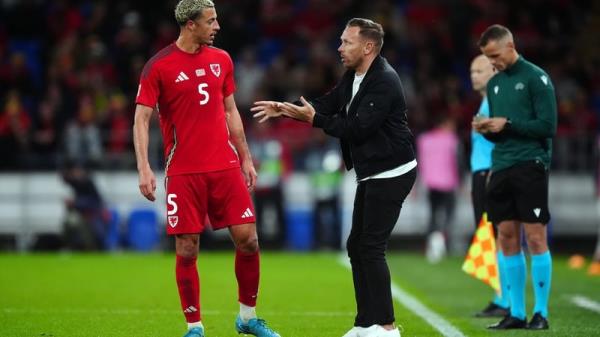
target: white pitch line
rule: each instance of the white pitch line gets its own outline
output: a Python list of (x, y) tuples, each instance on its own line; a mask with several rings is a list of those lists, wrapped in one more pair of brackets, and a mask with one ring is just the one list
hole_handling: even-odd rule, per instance
[[(120, 308), (110, 309), (106, 308), (86, 309), (54, 309), (50, 310), (40, 309), (14, 308), (0, 308), (0, 313), (9, 314), (40, 314), (44, 315), (51, 314), (64, 314), (109, 315), (171, 315), (180, 313), (180, 310), (156, 310), (132, 309)], [(351, 312), (336, 312), (314, 311), (295, 311), (291, 312), (287, 311), (260, 311), (260, 314), (266, 316), (297, 316), (320, 317), (345, 317), (355, 315)], [(235, 316), (238, 312), (233, 311), (229, 312), (214, 310), (202, 310), (202, 315), (231, 315)]]
[[(91, 309), (81, 308), (47, 309), (22, 308), (1, 308), (0, 311), (5, 314), (40, 314), (44, 315), (49, 314), (73, 314), (96, 315), (169, 315), (181, 312), (182, 311), (176, 310), (144, 309), (126, 308), (95, 308)], [(220, 314), (220, 311), (210, 310), (205, 310), (201, 313), (211, 315), (216, 314)]]
[[(391, 283), (392, 297), (406, 308), (411, 311), (424, 320), (435, 329), (439, 331), (444, 337), (466, 337), (460, 330), (447, 321), (441, 316), (424, 305), (416, 298), (405, 291), (393, 282)], [(351, 266), (347, 257), (342, 255), (339, 260), (342, 265), (351, 270)]]
[(582, 295), (574, 295), (570, 297), (571, 302), (577, 306), (581, 308), (596, 312), (596, 313), (600, 313), (600, 303)]

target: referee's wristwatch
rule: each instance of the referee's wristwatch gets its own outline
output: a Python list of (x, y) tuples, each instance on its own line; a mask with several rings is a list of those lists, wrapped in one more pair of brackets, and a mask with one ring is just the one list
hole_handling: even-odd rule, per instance
[(506, 121), (504, 126), (504, 130), (510, 130), (512, 127), (512, 121), (508, 118), (506, 118)]

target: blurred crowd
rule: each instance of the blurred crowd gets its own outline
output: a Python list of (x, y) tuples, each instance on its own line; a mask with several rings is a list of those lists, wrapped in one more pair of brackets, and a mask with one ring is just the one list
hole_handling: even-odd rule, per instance
[[(600, 3), (596, 1), (544, 0), (499, 1), (485, 0), (373, 0), (369, 1), (327, 0), (215, 0), (221, 29), (214, 45), (229, 51), (236, 64), (236, 101), (243, 117), (250, 142), (269, 140), (277, 145), (259, 152), (277, 156), (280, 175), (291, 170), (309, 170), (314, 151), (325, 153), (332, 146), (308, 126), (282, 119), (260, 127), (251, 117), (249, 108), (256, 99), (295, 100), (301, 95), (312, 98), (332, 87), (343, 71), (336, 51), (343, 26), (348, 19), (357, 16), (371, 18), (383, 24), (386, 33), (383, 54), (399, 72), (406, 90), (411, 127), (417, 135), (433, 127), (433, 121), (448, 116), (454, 120), (458, 137), (467, 152), (471, 119), (481, 98), (471, 90), (469, 76), (469, 61), (478, 54), (477, 41), (481, 32), (490, 24), (501, 23), (513, 30), (520, 53), (549, 72), (555, 85), (559, 103), (558, 158), (582, 152), (584, 168), (589, 168), (585, 157), (595, 149), (600, 111), (600, 52), (597, 41), (600, 31)], [(149, 2), (122, 0), (97, 1), (91, 0), (2, 0), (0, 6), (0, 170), (49, 170), (58, 168), (65, 163), (74, 163), (98, 169), (135, 169), (131, 132), (135, 99), (140, 72), (146, 60), (177, 38), (178, 28), (173, 17), (176, 0)], [(155, 170), (163, 166), (156, 119), (152, 129), (151, 160)], [(576, 160), (558, 165), (563, 169), (580, 169)]]

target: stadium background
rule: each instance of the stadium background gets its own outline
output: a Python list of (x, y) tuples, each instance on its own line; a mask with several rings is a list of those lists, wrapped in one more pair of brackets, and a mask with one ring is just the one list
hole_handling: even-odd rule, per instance
[[(519, 52), (548, 71), (555, 85), (559, 105), (559, 122), (552, 167), (551, 200), (554, 218), (553, 229), (556, 244), (567, 249), (572, 242), (587, 253), (593, 249), (598, 218), (596, 210), (598, 151), (598, 119), (600, 112), (599, 51), (596, 39), (600, 29), (600, 5), (596, 2), (551, 0), (497, 1), (434, 1), (430, 0), (398, 1), (301, 0), (236, 1), (224, 0), (216, 2), (221, 26), (215, 45), (228, 51), (236, 63), (237, 90), (236, 97), (261, 177), (256, 195), (263, 240), (266, 246), (302, 249), (339, 247), (349, 221), (353, 184), (352, 175), (343, 174), (335, 142), (303, 124), (283, 119), (260, 126), (252, 120), (248, 107), (257, 99), (295, 100), (301, 93), (311, 98), (330, 89), (343, 70), (336, 50), (344, 23), (353, 16), (369, 17), (383, 24), (386, 31), (384, 54), (401, 75), (409, 104), (410, 125), (417, 137), (443, 115), (454, 118), (463, 151), (459, 160), (462, 180), (452, 234), (453, 251), (463, 253), (473, 227), (470, 210), (468, 164), (470, 120), (481, 99), (470, 87), (469, 62), (479, 52), (475, 44), (482, 30), (492, 23), (503, 23), (513, 30)], [(175, 39), (179, 31), (172, 17), (175, 1), (153, 2), (121, 1), (4, 1), (0, 3), (0, 220), (1, 246), (6, 249), (63, 248), (60, 236), (69, 216), (66, 201), (79, 199), (61, 178), (67, 167), (78, 166), (88, 171), (102, 196), (113, 227), (110, 248), (128, 247), (139, 234), (127, 226), (136, 212), (152, 208), (159, 229), (140, 245), (159, 244), (164, 218), (164, 203), (146, 204), (138, 194), (131, 131), (135, 97), (140, 71), (148, 58)], [(419, 183), (409, 198), (393, 237), (398, 247), (421, 248), (429, 214), (423, 186)], [(150, 163), (159, 176), (164, 163), (156, 118), (151, 129)], [(163, 190), (159, 185), (159, 200), (164, 200)]]
[[(600, 2), (557, 0), (490, 1), (380, 0), (361, 1), (339, 0), (216, 0), (221, 27), (215, 45), (230, 52), (236, 64), (237, 87), (236, 97), (261, 178), (255, 194), (263, 249), (259, 314), (285, 337), (341, 336), (353, 322), (352, 279), (338, 252), (348, 227), (355, 185), (352, 174), (341, 172), (337, 142), (299, 123), (284, 120), (260, 125), (252, 120), (248, 108), (256, 98), (295, 100), (301, 93), (311, 98), (329, 89), (343, 71), (336, 50), (344, 23), (354, 16), (373, 18), (384, 25), (386, 36), (383, 53), (400, 74), (406, 90), (411, 127), (417, 136), (430, 129), (439, 117), (450, 116), (455, 120), (463, 154), (459, 159), (462, 181), (457, 193), (457, 208), (449, 238), (453, 255), (437, 264), (428, 264), (423, 254), (428, 217), (426, 190), (419, 181), (407, 201), (393, 235), (388, 257), (393, 283), (397, 322), (403, 326), (402, 336), (490, 336), (484, 327), (494, 321), (472, 317), (491, 297), (491, 289), (459, 270), (473, 229), (469, 192), (469, 122), (481, 99), (470, 88), (469, 63), (478, 52), (476, 42), (482, 29), (493, 23), (504, 23), (515, 33), (518, 52), (548, 71), (555, 85), (559, 106), (559, 127), (553, 155), (550, 203), (553, 215), (551, 245), (554, 255), (550, 336), (595, 337), (600, 329), (600, 278), (587, 275), (587, 262), (567, 257), (575, 251), (590, 259), (598, 232), (598, 134), (600, 107)], [(156, 203), (150, 204), (139, 195), (130, 130), (139, 75), (145, 61), (178, 36), (172, 12), (176, 1), (86, 1), (0, 0), (0, 336), (55, 336), (179, 336), (185, 331), (173, 275), (172, 243), (164, 237), (164, 191), (160, 183)], [(202, 277), (203, 318), (210, 337), (233, 336), (232, 321), (238, 311), (231, 245), (225, 233), (206, 233), (198, 266)], [(150, 161), (161, 182), (163, 165), (159, 129), (153, 120)], [(504, 332), (503, 336), (538, 336), (536, 332)], [(101, 239), (93, 238), (100, 227)], [(104, 201), (96, 199), (95, 187)]]

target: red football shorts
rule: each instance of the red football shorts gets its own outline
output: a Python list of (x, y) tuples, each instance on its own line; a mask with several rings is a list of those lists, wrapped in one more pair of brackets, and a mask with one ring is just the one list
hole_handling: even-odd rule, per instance
[(183, 175), (177, 175), (166, 178), (167, 208), (167, 231), (168, 235), (200, 233), (205, 229), (207, 215), (214, 230), (221, 229), (229, 226), (255, 222), (254, 207), (240, 168), (236, 168), (221, 171)]

